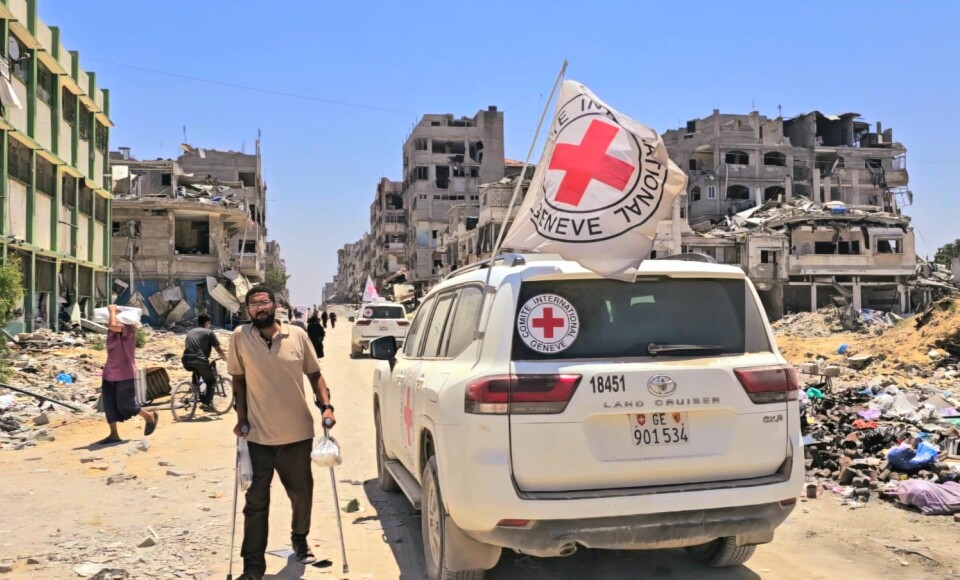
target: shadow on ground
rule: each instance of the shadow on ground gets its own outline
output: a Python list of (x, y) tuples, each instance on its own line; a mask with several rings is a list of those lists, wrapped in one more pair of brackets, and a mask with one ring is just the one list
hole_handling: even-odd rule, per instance
[[(565, 558), (536, 558), (505, 550), (498, 565), (485, 576), (486, 580), (567, 580), (593, 578), (608, 580), (631, 580), (652, 578), (693, 579), (707, 578), (723, 580), (759, 580), (759, 576), (747, 568), (709, 569), (689, 559), (682, 550), (618, 551), (581, 549), (575, 554)], [(412, 508), (403, 493), (388, 493), (381, 491), (376, 480), (364, 481), (364, 487), (369, 503), (376, 511), (377, 516), (366, 516), (353, 521), (354, 525), (376, 524), (378, 519), (383, 529), (383, 540), (388, 543), (400, 569), (402, 580), (420, 580), (425, 578), (420, 516)]]

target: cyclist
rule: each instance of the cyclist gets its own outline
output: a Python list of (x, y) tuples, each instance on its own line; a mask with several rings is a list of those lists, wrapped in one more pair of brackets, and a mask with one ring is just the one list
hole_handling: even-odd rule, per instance
[(198, 326), (187, 333), (185, 341), (185, 347), (182, 358), (183, 367), (187, 370), (197, 373), (206, 385), (206, 390), (201, 396), (201, 408), (206, 411), (212, 410), (212, 404), (215, 391), (216, 378), (214, 369), (209, 360), (211, 350), (215, 349), (221, 358), (226, 361), (226, 357), (214, 332), (210, 327), (210, 316), (200, 314), (197, 320)]

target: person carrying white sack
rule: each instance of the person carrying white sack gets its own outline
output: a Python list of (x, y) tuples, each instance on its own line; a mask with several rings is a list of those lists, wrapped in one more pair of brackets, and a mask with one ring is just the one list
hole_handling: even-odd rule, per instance
[(125, 421), (137, 415), (145, 420), (144, 435), (148, 436), (155, 431), (159, 418), (157, 413), (145, 411), (137, 404), (135, 396), (135, 386), (136, 364), (135, 360), (136, 338), (136, 330), (139, 323), (139, 309), (123, 309), (122, 318), (118, 317), (118, 307), (112, 304), (107, 307), (107, 326), (108, 332), (106, 341), (107, 359), (103, 372), (102, 383), (102, 399), (104, 412), (110, 429), (110, 434), (95, 445), (103, 445), (121, 442), (116, 423)]

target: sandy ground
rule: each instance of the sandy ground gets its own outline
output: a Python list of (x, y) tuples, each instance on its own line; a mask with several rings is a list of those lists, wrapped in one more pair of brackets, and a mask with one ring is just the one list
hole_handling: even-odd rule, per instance
[[(0, 565), (13, 568), (0, 578), (58, 579), (79, 578), (73, 568), (80, 562), (97, 562), (106, 567), (125, 568), (133, 578), (225, 578), (228, 568), (234, 452), (233, 416), (174, 423), (168, 410), (161, 411), (161, 423), (146, 453), (133, 450), (134, 443), (91, 452), (86, 446), (105, 435), (105, 425), (89, 419), (53, 426), (56, 441), (21, 451), (0, 452)], [(710, 571), (688, 561), (681, 550), (626, 552), (581, 550), (569, 558), (541, 560), (506, 552), (489, 579), (641, 578), (823, 579), (960, 577), (960, 525), (948, 517), (927, 517), (878, 502), (853, 511), (831, 495), (801, 503), (770, 545), (762, 546), (744, 568)], [(332, 389), (340, 423), (335, 430), (346, 460), (335, 472), (342, 507), (351, 499), (359, 500), (362, 512), (342, 513), (350, 574), (343, 574), (328, 470), (315, 468), (314, 524), (310, 539), (318, 556), (333, 560), (333, 566), (322, 569), (305, 568), (268, 554), (269, 578), (418, 579), (424, 577), (419, 518), (402, 495), (385, 494), (376, 487), (370, 380), (376, 361), (348, 358), (349, 325), (328, 331), (323, 371)], [(279, 482), (273, 488), (270, 548), (287, 549), (290, 508)], [(121, 435), (139, 441), (143, 422), (135, 420), (121, 426)], [(118, 472), (137, 478), (108, 486), (105, 478)], [(925, 553), (920, 555), (888, 548), (873, 540)], [(148, 537), (156, 538), (156, 547), (136, 547)], [(238, 546), (234, 552), (234, 576), (240, 573)], [(89, 463), (80, 463), (83, 457), (100, 458)], [(184, 475), (167, 475), (172, 468)]]

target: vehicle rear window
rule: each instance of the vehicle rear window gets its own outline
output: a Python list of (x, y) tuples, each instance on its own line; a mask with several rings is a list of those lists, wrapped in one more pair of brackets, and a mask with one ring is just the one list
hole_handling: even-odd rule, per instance
[(406, 317), (405, 311), (402, 307), (390, 306), (367, 306), (361, 311), (362, 317), (370, 319), (401, 319)]
[[(606, 279), (526, 282), (521, 287), (514, 324), (513, 359), (520, 360), (649, 357), (649, 345), (711, 345), (719, 348), (710, 351), (663, 354), (659, 356), (706, 356), (771, 350), (762, 321), (763, 316), (743, 280), (713, 279), (688, 280), (658, 277), (640, 279), (632, 283)], [(557, 351), (536, 344), (528, 345), (531, 326), (537, 326), (540, 338), (547, 332), (560, 333), (565, 321), (577, 328), (576, 336), (565, 349)], [(524, 305), (541, 295), (554, 304), (549, 311), (540, 310), (535, 314), (523, 315)], [(576, 318), (562, 314), (563, 300), (576, 310)], [(545, 325), (558, 330), (543, 331)], [(523, 326), (527, 342), (520, 335)]]

